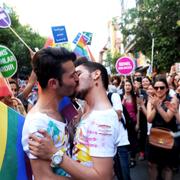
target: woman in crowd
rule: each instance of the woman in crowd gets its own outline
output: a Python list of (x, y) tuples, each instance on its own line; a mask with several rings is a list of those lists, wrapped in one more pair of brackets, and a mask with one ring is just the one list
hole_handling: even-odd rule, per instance
[(147, 91), (149, 86), (151, 82), (151, 81), (148, 76), (147, 78), (146, 76), (142, 78), (142, 89), (139, 88), (138, 91), (139, 92), (137, 98), (138, 111), (139, 117), (137, 119), (137, 124), (136, 128), (138, 131), (138, 137), (139, 151), (139, 155), (138, 159), (140, 160), (144, 160), (145, 156), (146, 143), (147, 139), (147, 120), (146, 116), (147, 112), (146, 113), (147, 100), (148, 96), (147, 95)]
[(128, 132), (128, 134), (130, 142), (130, 167), (134, 167), (136, 165), (135, 156), (136, 158), (137, 148), (137, 132), (135, 128), (136, 127), (137, 119), (137, 110), (136, 99), (136, 95), (134, 93), (133, 89), (133, 85), (131, 81), (127, 79), (125, 82), (124, 87), (122, 101), (122, 103), (128, 112), (129, 115), (131, 119), (132, 124), (131, 122), (131, 128)]
[[(166, 102), (174, 103), (177, 108), (177, 101), (176, 99), (169, 96), (169, 91), (168, 84), (165, 77), (161, 76), (158, 76), (155, 80), (154, 84), (155, 94), (155, 95), (148, 98), (147, 111), (147, 119), (149, 123), (152, 123), (152, 127), (159, 127), (166, 128), (174, 132), (178, 131), (177, 130), (177, 126), (175, 116), (175, 111), (172, 111), (166, 107)], [(176, 148), (174, 147), (170, 150), (165, 149), (153, 146), (149, 144), (148, 160), (150, 180), (156, 180), (158, 176), (158, 170), (160, 169), (161, 170), (160, 177), (161, 175), (164, 180), (172, 180), (173, 174), (172, 168), (178, 163), (177, 161), (178, 153)]]

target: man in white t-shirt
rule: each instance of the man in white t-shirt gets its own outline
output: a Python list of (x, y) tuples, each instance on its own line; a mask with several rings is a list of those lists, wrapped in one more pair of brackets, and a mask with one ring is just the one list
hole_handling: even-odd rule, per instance
[(52, 145), (49, 135), (44, 131), (42, 133), (45, 138), (38, 138), (33, 135), (30, 136), (32, 139), (29, 144), (33, 154), (39, 157), (45, 157), (45, 155), (48, 160), (52, 159), (51, 164), (55, 162), (53, 158), (57, 155), (62, 158), (57, 165), (64, 169), (64, 170), (70, 174), (72, 179), (93, 180), (91, 179), (102, 180), (109, 180), (113, 179), (113, 158), (116, 154), (117, 146), (119, 143), (119, 132), (120, 134), (118, 115), (112, 107), (107, 97), (106, 91), (108, 84), (108, 75), (106, 70), (104, 66), (98, 63), (80, 60), (76, 64), (76, 71), (79, 78), (79, 83), (76, 89), (77, 97), (86, 100), (88, 105), (87, 110), (81, 119), (77, 128), (74, 143), (73, 155), (72, 159), (65, 154), (64, 154)]
[[(33, 69), (36, 74), (39, 84), (41, 88), (41, 92), (39, 93), (39, 97), (36, 104), (29, 112), (26, 117), (23, 129), (22, 136), (22, 143), (24, 151), (26, 152), (30, 160), (34, 178), (37, 179), (52, 179), (58, 177), (56, 174), (64, 176), (69, 176), (63, 169), (52, 166), (52, 169), (49, 162), (31, 154), (31, 150), (28, 145), (28, 139), (31, 132), (37, 136), (43, 136), (37, 131), (40, 129), (44, 129), (48, 133), (54, 144), (56, 148), (61, 149), (64, 153), (68, 151), (68, 135), (66, 125), (66, 123), (58, 111), (58, 106), (59, 102), (64, 96), (68, 96), (74, 93), (74, 90), (77, 85), (78, 79), (73, 62), (76, 58), (76, 55), (72, 52), (70, 52), (64, 48), (44, 48), (37, 52), (32, 59)], [(64, 177), (58, 176), (62, 179)]]
[(129, 180), (131, 179), (130, 174), (129, 162), (128, 147), (130, 143), (128, 139), (128, 134), (126, 125), (126, 121), (125, 117), (123, 113), (123, 107), (121, 101), (120, 95), (117, 93), (113, 93), (109, 92), (108, 95), (108, 97), (113, 107), (118, 115), (119, 121), (120, 131), (119, 138), (119, 142), (116, 155), (114, 158), (115, 163), (114, 165), (115, 173), (117, 177), (118, 180)]

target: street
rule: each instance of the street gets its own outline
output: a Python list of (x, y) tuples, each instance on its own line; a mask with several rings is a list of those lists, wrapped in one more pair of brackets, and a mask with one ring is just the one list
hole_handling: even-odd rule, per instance
[[(131, 176), (132, 180), (148, 180), (148, 174), (147, 161), (137, 161), (137, 165), (133, 168), (130, 169), (131, 173)], [(180, 171), (177, 172), (179, 173), (175, 173), (174, 176), (173, 180), (180, 180)]]

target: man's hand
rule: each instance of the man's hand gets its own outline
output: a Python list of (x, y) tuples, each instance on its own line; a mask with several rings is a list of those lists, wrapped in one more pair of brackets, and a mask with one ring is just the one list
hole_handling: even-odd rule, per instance
[[(34, 155), (35, 156), (39, 157), (40, 159), (51, 160), (52, 155), (59, 150), (55, 147), (53, 142), (51, 138), (48, 133), (44, 130), (38, 130), (38, 132), (36, 133), (30, 134), (28, 144), (29, 142), (29, 145), (30, 153)], [(39, 136), (43, 135), (42, 136), (42, 137)]]
[(35, 52), (30, 49), (29, 49), (31, 60), (32, 60), (36, 52)]

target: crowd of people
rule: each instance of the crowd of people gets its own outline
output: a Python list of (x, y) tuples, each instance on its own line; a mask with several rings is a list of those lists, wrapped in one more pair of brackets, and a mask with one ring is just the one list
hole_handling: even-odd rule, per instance
[[(8, 97), (2, 97), (0, 100), (26, 117), (22, 134), (22, 145), (30, 160), (34, 179), (84, 179), (109, 180), (115, 178), (122, 180), (131, 180), (130, 169), (135, 167), (138, 160), (148, 160), (149, 179), (154, 180), (161, 178), (167, 180), (172, 180), (174, 171), (178, 169), (180, 162), (179, 158), (180, 146), (180, 141), (178, 137), (173, 148), (169, 150), (153, 146), (148, 142), (148, 137), (151, 133), (151, 127), (157, 127), (166, 128), (174, 132), (180, 131), (180, 74), (176, 73), (174, 64), (168, 73), (161, 74), (157, 74), (152, 77), (145, 76), (145, 73), (138, 70), (132, 75), (128, 77), (117, 75), (112, 76), (108, 75), (106, 68), (100, 63), (89, 61), (85, 57), (77, 58), (74, 53), (64, 48), (54, 48), (48, 47), (40, 50), (32, 55), (32, 71), (27, 82), (15, 79), (8, 79), (13, 95)], [(67, 96), (74, 102), (82, 107), (77, 110), (77, 114), (69, 122), (59, 111), (59, 103)]]

